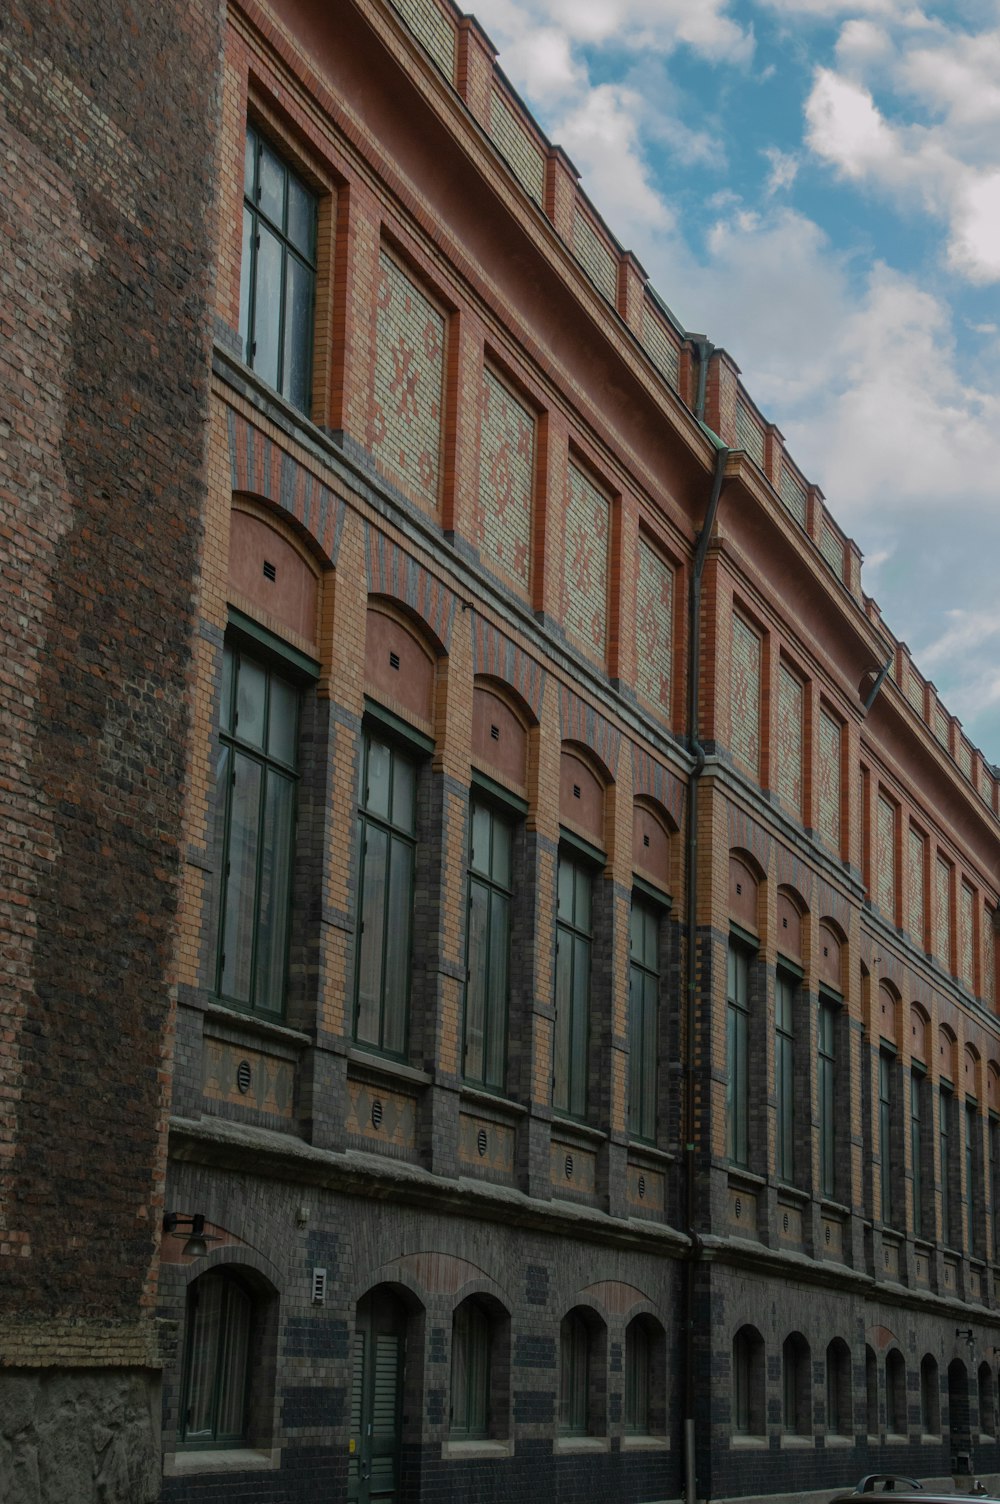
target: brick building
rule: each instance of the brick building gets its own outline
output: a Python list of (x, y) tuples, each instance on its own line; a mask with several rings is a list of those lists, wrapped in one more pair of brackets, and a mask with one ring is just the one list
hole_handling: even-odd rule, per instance
[[(24, 638), (31, 712), (15, 750), (27, 827), (12, 850), (31, 915), (12, 954), (25, 998), (10, 1055), (12, 1185), (2, 1247), (25, 1292), (16, 1381), (36, 1387), (90, 1318), (122, 1344), (103, 1365), (162, 1395), (162, 1499), (177, 1504), (214, 1500), (650, 1500), (824, 1492), (876, 1469), (942, 1477), (970, 1454), (979, 1474), (1000, 1473), (996, 1386), (1000, 1293), (1000, 1054), (993, 922), (1000, 883), (997, 778), (861, 591), (860, 556), (752, 401), (726, 352), (680, 327), (511, 90), (480, 27), (445, 0), (234, 0), (224, 17), (192, 5), (134, 47), (177, 51), (171, 130), (150, 131), (141, 242), (60, 216), (74, 299), (93, 268), (136, 301), (131, 395), (113, 408), (82, 378), (67, 420), (59, 379), (99, 362), (82, 309), (36, 337), (52, 365), (43, 426), (61, 436), (50, 484), (68, 519), (24, 577), (37, 586), (38, 639)], [(53, 98), (98, 128), (76, 54), (54, 69), (35, 118), (13, 124), (73, 203), (103, 201), (67, 156)], [(57, 1235), (18, 1160), (53, 1145), (52, 1212), (73, 1200), (73, 1239)], [(42, 1123), (38, 1082), (56, 1073), (66, 1113)], [(116, 711), (98, 730), (81, 691), (93, 676)], [(79, 758), (106, 754), (107, 776), (80, 795)], [(127, 53), (117, 81), (135, 96), (144, 61)], [(36, 1222), (49, 1265), (13, 1245)], [(131, 144), (101, 133), (121, 181)], [(32, 262), (52, 234), (42, 196)], [(76, 445), (92, 469), (65, 471)]]

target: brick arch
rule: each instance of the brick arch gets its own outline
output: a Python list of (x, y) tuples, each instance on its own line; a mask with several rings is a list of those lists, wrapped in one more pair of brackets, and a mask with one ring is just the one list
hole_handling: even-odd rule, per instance
[(365, 551), (366, 575), (369, 594), (389, 598), (408, 610), (445, 653), (449, 650), (457, 599), (453, 592), (435, 577), (421, 564), (406, 553), (393, 541), (369, 526), (365, 531)]
[(633, 869), (668, 891), (672, 889), (674, 843), (673, 839), (676, 829), (667, 810), (657, 801), (643, 795), (633, 800)]
[(565, 685), (560, 685), (560, 734), (563, 742), (574, 741), (589, 749), (607, 771), (606, 782), (612, 782), (616, 776), (621, 737), (620, 731)]
[(514, 643), (504, 636), (486, 618), (472, 612), (472, 642), (473, 674), (476, 679), (490, 678), (505, 684), (530, 711), (530, 721), (537, 723), (541, 716), (542, 703), (547, 676), (545, 669)]
[(272, 506), (242, 494), (233, 497), (230, 514), (228, 587), (233, 605), (240, 606), (244, 601), (303, 640), (315, 642), (318, 635), (318, 607), (322, 558), (314, 543)]
[(412, 613), (400, 609), (396, 602), (381, 596), (369, 597), (365, 631), (365, 688), (374, 698), (418, 720), (425, 726), (432, 726), (434, 718), (434, 694), (438, 644), (429, 636), (422, 622), (414, 619)]
[(729, 855), (729, 904), (731, 917), (755, 932), (759, 932), (759, 904), (760, 892), (765, 879), (765, 873), (751, 852), (741, 848), (731, 848)]
[(802, 920), (807, 912), (807, 906), (801, 894), (789, 884), (780, 884), (776, 894), (777, 915), (777, 949), (795, 959), (801, 959), (803, 952)]
[(250, 495), (270, 503), (294, 521), (313, 542), (328, 565), (336, 566), (345, 513), (344, 505), (340, 498), (304, 465), (276, 444), (255, 426), (230, 408), (227, 414), (231, 490)]
[(560, 761), (560, 820), (574, 827), (603, 850), (605, 843), (605, 797), (612, 780), (609, 772), (587, 747), (572, 741), (564, 741), (561, 748)]
[(655, 801), (667, 812), (673, 829), (679, 829), (684, 807), (685, 792), (683, 783), (658, 762), (645, 750), (631, 743), (633, 791), (635, 797), (644, 796)]
[(936, 1045), (936, 1059), (939, 1075), (943, 1075), (957, 1084), (958, 1078), (957, 1036), (947, 1023), (939, 1024)]
[(519, 694), (505, 682), (491, 677), (477, 675), (473, 687), (472, 755), (475, 761), (523, 788), (527, 780), (527, 767), (529, 728), (534, 722), (531, 710)]
[(899, 991), (891, 981), (883, 977), (879, 982), (877, 991), (875, 1024), (881, 1036), (892, 1043), (898, 1043), (899, 1026), (901, 999)]
[(638, 1288), (621, 1281), (598, 1281), (580, 1290), (578, 1300), (584, 1297), (592, 1297), (599, 1305), (601, 1311), (609, 1315), (622, 1316), (631, 1312), (641, 1305), (648, 1309), (650, 1314), (657, 1315), (657, 1308), (648, 1295)]
[(910, 1030), (910, 1045), (912, 1057), (926, 1065), (930, 1064), (928, 1057), (928, 1028), (930, 1021), (928, 1014), (919, 1003), (913, 1002), (910, 1006), (909, 1016)]
[(846, 937), (841, 927), (833, 917), (826, 915), (819, 920), (817, 964), (817, 973), (819, 980), (824, 981), (841, 992), (845, 991), (843, 980), (844, 947), (846, 943)]

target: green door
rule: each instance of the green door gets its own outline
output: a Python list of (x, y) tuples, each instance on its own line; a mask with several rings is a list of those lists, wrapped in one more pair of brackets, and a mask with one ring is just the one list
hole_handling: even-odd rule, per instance
[(358, 1305), (355, 1331), (348, 1480), (348, 1500), (353, 1504), (395, 1504), (399, 1489), (399, 1471), (405, 1316), (399, 1301), (386, 1289), (369, 1295)]

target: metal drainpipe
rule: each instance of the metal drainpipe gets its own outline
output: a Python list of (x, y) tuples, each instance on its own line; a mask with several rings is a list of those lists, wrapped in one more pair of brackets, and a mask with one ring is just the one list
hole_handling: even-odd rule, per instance
[[(696, 1504), (695, 1435), (694, 1408), (695, 1384), (694, 1354), (695, 1274), (703, 1247), (695, 1225), (695, 1179), (694, 1038), (697, 998), (697, 927), (696, 922), (698, 785), (707, 758), (699, 737), (701, 583), (718, 510), (729, 449), (712, 433), (716, 448), (712, 488), (703, 526), (697, 539), (689, 600), (689, 740), (695, 759), (688, 786), (686, 861), (686, 908), (687, 912), (685, 1110), (684, 1147), (685, 1181), (685, 1219), (690, 1245), (685, 1267), (685, 1399), (684, 1428), (685, 1504)], [(699, 368), (695, 414), (704, 429), (705, 389), (708, 363), (714, 347), (704, 339), (697, 341)]]

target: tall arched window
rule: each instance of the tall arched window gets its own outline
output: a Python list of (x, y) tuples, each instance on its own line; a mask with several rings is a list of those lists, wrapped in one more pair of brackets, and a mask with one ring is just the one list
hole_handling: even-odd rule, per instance
[(453, 1438), (484, 1438), (490, 1435), (491, 1361), (491, 1319), (483, 1304), (474, 1297), (469, 1297), (457, 1309), (453, 1318), (451, 1384), (451, 1434)]
[(630, 1322), (625, 1333), (625, 1430), (627, 1434), (640, 1435), (661, 1434), (665, 1428), (665, 1341), (663, 1329), (651, 1316), (639, 1315)]
[(850, 1352), (843, 1339), (835, 1338), (827, 1347), (826, 1364), (827, 1428), (829, 1434), (850, 1435), (853, 1428)]
[(586, 1308), (577, 1307), (563, 1318), (560, 1331), (559, 1430), (562, 1435), (573, 1436), (603, 1434), (605, 1428), (603, 1342), (605, 1328), (599, 1317)]
[(764, 1344), (759, 1332), (751, 1326), (743, 1326), (734, 1335), (732, 1352), (733, 1412), (733, 1431), (739, 1434), (764, 1434), (765, 1405), (764, 1400)]
[(920, 1372), (920, 1404), (921, 1430), (924, 1435), (940, 1435), (940, 1422), (938, 1366), (934, 1357), (927, 1353), (921, 1361)]
[(188, 1291), (179, 1438), (185, 1445), (234, 1445), (246, 1439), (254, 1309), (254, 1298), (244, 1280), (226, 1268), (207, 1273), (192, 1283)]
[(801, 1333), (792, 1333), (784, 1340), (782, 1353), (783, 1403), (783, 1426), (785, 1431), (795, 1434), (809, 1434), (812, 1429), (812, 1387), (810, 1353), (809, 1346)]
[(886, 1433), (897, 1435), (906, 1435), (908, 1428), (906, 1401), (906, 1370), (904, 1357), (900, 1349), (894, 1348), (889, 1351), (886, 1357)]

